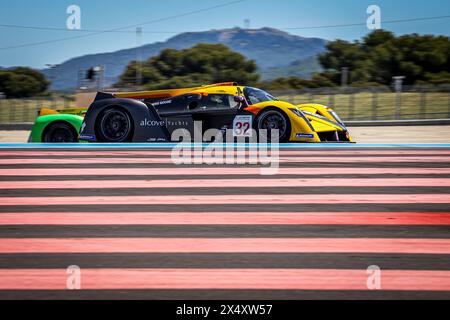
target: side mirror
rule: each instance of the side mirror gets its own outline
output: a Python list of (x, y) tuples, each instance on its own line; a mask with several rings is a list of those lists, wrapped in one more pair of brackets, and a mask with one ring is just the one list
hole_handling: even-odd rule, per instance
[(248, 105), (246, 100), (245, 97), (241, 96), (234, 96), (234, 101), (240, 104), (240, 109), (246, 108)]

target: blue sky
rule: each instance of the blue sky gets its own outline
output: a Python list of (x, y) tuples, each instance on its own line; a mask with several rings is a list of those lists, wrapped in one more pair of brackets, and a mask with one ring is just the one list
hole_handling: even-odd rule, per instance
[[(364, 23), (367, 19), (366, 9), (371, 3), (381, 7), (383, 20), (390, 20), (450, 15), (450, 1), (446, 0), (371, 0), (313, 0), (247, 0), (239, 3), (205, 12), (142, 26), (145, 32), (164, 32), (162, 33), (145, 33), (142, 38), (142, 44), (163, 41), (176, 34), (187, 31), (200, 31), (244, 26), (244, 19), (251, 19), (251, 28), (272, 27), (279, 29), (355, 23)], [(82, 29), (98, 29), (102, 30), (137, 24), (146, 21), (154, 20), (226, 3), (233, 0), (166, 0), (162, 1), (148, 0), (42, 0), (36, 1), (24, 0), (0, 1), (0, 24), (61, 28), (65, 28), (68, 15), (65, 11), (69, 5), (75, 4), (81, 8), (81, 17)], [(41, 68), (48, 64), (57, 64), (74, 57), (87, 54), (113, 51), (136, 46), (136, 36), (131, 33), (105, 33), (77, 39), (15, 49), (1, 49), (6, 47), (77, 36), (87, 34), (65, 30), (54, 31), (10, 28), (0, 26), (0, 66), (7, 67), (18, 65), (23, 65)], [(440, 20), (387, 24), (382, 27), (398, 34), (412, 33), (450, 35), (450, 19)], [(349, 40), (359, 39), (369, 31), (364, 26), (320, 29), (286, 30), (291, 33), (307, 37), (318, 37), (330, 40), (338, 38)]]

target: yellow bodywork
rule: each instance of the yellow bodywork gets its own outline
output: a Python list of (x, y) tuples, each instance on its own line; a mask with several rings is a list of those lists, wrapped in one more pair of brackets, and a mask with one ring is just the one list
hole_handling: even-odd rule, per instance
[[(285, 101), (269, 101), (251, 105), (244, 109), (252, 113), (257, 117), (263, 110), (270, 107), (278, 109), (282, 111), (288, 116), (291, 126), (291, 131), (290, 142), (322, 142), (319, 136), (320, 133), (340, 133), (345, 134), (349, 142), (353, 142), (352, 138), (343, 124), (331, 108), (318, 104), (302, 104), (297, 106)], [(228, 83), (222, 83), (190, 88), (175, 89), (140, 92), (114, 93), (117, 98), (147, 99), (148, 98), (168, 98), (190, 93), (196, 93), (204, 95), (213, 94), (228, 94), (236, 96), (240, 96), (244, 93), (245, 86), (239, 86), (232, 82)], [(310, 121), (307, 121), (302, 117), (292, 111), (292, 109), (297, 109), (302, 111), (302, 115)]]

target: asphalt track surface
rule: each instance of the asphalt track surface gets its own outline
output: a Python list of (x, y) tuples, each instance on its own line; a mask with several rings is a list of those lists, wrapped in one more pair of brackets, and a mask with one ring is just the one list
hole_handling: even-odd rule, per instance
[[(450, 147), (339, 147), (292, 148), (280, 150), (279, 171), (274, 175), (261, 175), (260, 165), (174, 165), (170, 149), (125, 148), (16, 148), (0, 148), (0, 299), (450, 299)], [(81, 267), (81, 290), (67, 290), (67, 268), (74, 265)], [(367, 267), (375, 265), (381, 268), (381, 290), (369, 290)]]

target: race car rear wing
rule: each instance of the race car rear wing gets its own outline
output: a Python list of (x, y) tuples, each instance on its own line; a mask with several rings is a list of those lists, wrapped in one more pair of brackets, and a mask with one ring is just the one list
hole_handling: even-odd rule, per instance
[(201, 90), (213, 87), (228, 86), (238, 86), (238, 84), (234, 82), (227, 82), (223, 83), (220, 83), (196, 87), (186, 88), (173, 89), (161, 90), (145, 91), (133, 92), (115, 92), (111, 93), (105, 92), (81, 92), (77, 94), (76, 105), (81, 108), (88, 108), (93, 102), (108, 99), (120, 98), (141, 100), (148, 99), (162, 99), (174, 97), (176, 96), (193, 92), (201, 93)]
[(113, 93), (114, 96), (118, 98), (144, 99), (161, 99), (168, 98), (184, 94), (190, 93), (194, 91), (199, 91), (199, 90), (213, 87), (226, 86), (237, 86), (238, 84), (234, 82), (226, 82), (224, 83), (220, 83), (208, 85), (197, 87), (176, 89), (160, 90), (149, 91), (135, 92), (123, 92)]

